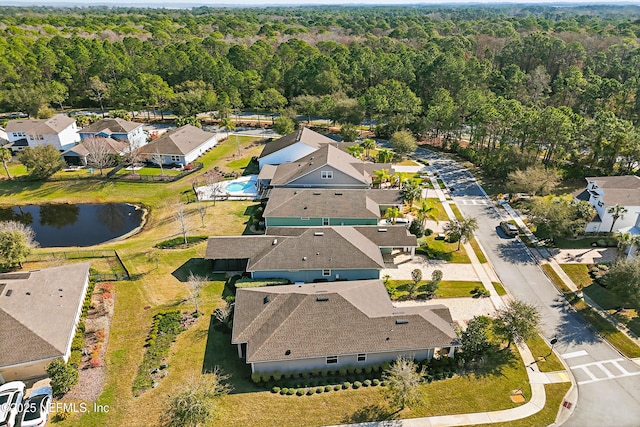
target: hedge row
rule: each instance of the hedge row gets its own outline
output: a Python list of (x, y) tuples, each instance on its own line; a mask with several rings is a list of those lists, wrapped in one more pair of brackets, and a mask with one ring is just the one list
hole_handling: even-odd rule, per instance
[(360, 381), (350, 382), (343, 382), (342, 384), (338, 384), (314, 387), (302, 388), (283, 388), (276, 386), (271, 388), (272, 393), (283, 395), (295, 395), (300, 396), (318, 394), (350, 389), (358, 389), (362, 387), (379, 386), (385, 386), (385, 382), (376, 378), (374, 379), (367, 379), (361, 382)]
[(251, 288), (268, 286), (277, 285), (283, 285), (291, 283), (286, 279), (276, 279), (278, 278), (271, 279), (259, 279), (241, 278), (235, 282), (235, 288)]
[(390, 364), (386, 362), (380, 365), (372, 365), (361, 367), (349, 366), (344, 368), (329, 370), (331, 369), (316, 369), (309, 372), (288, 372), (282, 373), (278, 371), (275, 371), (271, 373), (260, 373), (254, 372), (251, 376), (252, 381), (256, 384), (261, 382), (266, 383), (273, 381), (288, 380), (304, 379), (340, 376), (340, 377), (344, 377), (348, 375), (357, 375), (379, 373), (389, 368)]

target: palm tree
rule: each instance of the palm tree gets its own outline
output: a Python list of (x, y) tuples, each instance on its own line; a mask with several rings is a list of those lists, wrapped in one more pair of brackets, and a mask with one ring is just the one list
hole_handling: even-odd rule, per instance
[(617, 258), (621, 258), (631, 246), (638, 243), (640, 239), (636, 236), (632, 236), (631, 234), (618, 232), (614, 237), (617, 243)]
[(628, 211), (625, 207), (618, 204), (614, 206), (610, 207), (607, 209), (607, 213), (611, 214), (611, 215), (613, 219), (610, 230), (610, 234), (613, 230), (614, 226), (618, 219), (622, 218), (624, 220), (624, 216)]
[(459, 220), (456, 219), (449, 222), (445, 227), (445, 231), (449, 234), (453, 234), (459, 237), (457, 250), (460, 250), (461, 243), (466, 243), (472, 238), (475, 231), (478, 227), (477, 220), (474, 218), (465, 218), (467, 219)]
[(426, 199), (421, 199), (418, 207), (414, 207), (413, 210), (417, 218), (421, 223), (424, 227), (427, 219), (431, 219), (439, 223), (436, 217), (434, 214), (436, 210), (435, 206), (430, 206)]
[(375, 170), (373, 171), (374, 177), (374, 182), (377, 182), (380, 186), (381, 187), (383, 183), (387, 182), (391, 177), (391, 176), (388, 169), (382, 169), (380, 170)]
[(10, 149), (6, 148), (0, 148), (0, 157), (3, 163), (4, 168), (8, 179), (11, 180), (12, 178), (9, 172), (7, 164), (8, 161), (11, 161), (12, 157), (12, 154)]
[(354, 157), (356, 158), (360, 158), (362, 154), (363, 150), (362, 146), (358, 144), (353, 144), (355, 145), (347, 146), (345, 147), (348, 152)]
[(392, 224), (396, 225), (396, 219), (400, 216), (400, 212), (398, 208), (396, 207), (390, 207), (386, 209), (384, 217), (392, 220)]
[(377, 158), (377, 162), (380, 163), (391, 163), (394, 157), (394, 153), (389, 149), (382, 149), (378, 151)]
[(367, 138), (362, 141), (360, 145), (364, 148), (365, 152), (365, 156), (368, 157), (370, 156), (370, 150), (375, 148), (376, 144), (374, 140), (372, 139)]
[(410, 206), (412, 206), (414, 201), (421, 199), (421, 188), (419, 184), (412, 180), (405, 180), (401, 190), (401, 193), (406, 203)]

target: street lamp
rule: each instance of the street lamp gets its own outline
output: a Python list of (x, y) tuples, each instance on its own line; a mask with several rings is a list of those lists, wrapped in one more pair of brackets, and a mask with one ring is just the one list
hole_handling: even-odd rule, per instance
[(545, 361), (547, 357), (551, 356), (551, 355), (553, 351), (554, 346), (557, 342), (558, 341), (557, 337), (553, 336), (555, 337), (550, 340), (551, 348), (551, 349), (548, 355), (542, 357), (544, 357)]

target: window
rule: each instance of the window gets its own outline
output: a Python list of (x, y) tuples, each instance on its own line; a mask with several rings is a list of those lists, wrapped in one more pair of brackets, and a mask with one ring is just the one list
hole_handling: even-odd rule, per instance
[(322, 221), (322, 225), (324, 226), (328, 226), (329, 224), (329, 218), (323, 218)]
[(366, 362), (366, 354), (362, 353), (363, 354), (358, 354), (357, 357), (357, 361), (360, 362)]
[(43, 136), (44, 135), (36, 135), (36, 137), (38, 140), (42, 140), (44, 139)]
[(179, 162), (181, 160), (180, 156), (178, 156), (172, 155), (171, 157), (171, 161), (174, 162)]
[(326, 364), (337, 364), (338, 362), (338, 356), (327, 356), (326, 359)]
[(321, 179), (332, 179), (333, 177), (333, 171), (321, 171)]
[(331, 276), (331, 270), (329, 269), (323, 269), (322, 272), (322, 276)]
[(29, 140), (33, 140), (32, 141), (34, 140), (34, 136), (33, 135), (29, 135)]
[(301, 217), (300, 219), (304, 221), (307, 221), (311, 219), (308, 217)]

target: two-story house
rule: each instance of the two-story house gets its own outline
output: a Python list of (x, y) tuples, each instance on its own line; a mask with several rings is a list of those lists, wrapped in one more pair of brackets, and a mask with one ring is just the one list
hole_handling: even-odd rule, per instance
[(79, 131), (80, 137), (82, 141), (90, 137), (98, 137), (109, 138), (127, 143), (131, 149), (137, 149), (147, 143), (147, 134), (144, 132), (142, 124), (118, 118), (105, 118), (88, 126), (83, 128)]
[(260, 170), (266, 165), (277, 165), (295, 161), (315, 151), (324, 145), (331, 144), (337, 144), (334, 140), (307, 128), (303, 127), (277, 140), (273, 141), (267, 143), (264, 148), (258, 159)]
[(140, 149), (140, 153), (148, 160), (156, 164), (160, 161), (166, 165), (176, 165), (185, 166), (191, 163), (208, 150), (214, 147), (218, 142), (217, 134), (204, 131), (192, 125), (184, 125), (182, 127), (169, 131)]
[[(33, 148), (34, 147), (46, 145), (52, 145), (58, 150), (63, 151), (72, 147), (80, 141), (80, 137), (78, 133), (78, 128), (75, 120), (63, 114), (58, 114), (48, 119), (26, 120), (10, 120), (7, 124), (6, 131), (9, 142), (17, 147), (23, 147), (26, 145)], [(11, 151), (16, 151), (13, 147)]]

